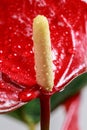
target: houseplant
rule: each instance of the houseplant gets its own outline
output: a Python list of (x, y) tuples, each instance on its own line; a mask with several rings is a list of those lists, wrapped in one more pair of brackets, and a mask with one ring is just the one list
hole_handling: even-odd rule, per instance
[[(47, 101), (47, 106), (45, 101), (49, 100), (49, 97), (55, 93), (55, 92), (59, 92), (64, 89), (65, 85), (69, 83), (72, 79), (85, 72), (86, 72), (87, 60), (86, 62), (87, 52), (87, 44), (86, 42), (87, 36), (86, 37), (87, 32), (86, 26), (87, 26), (87, 3), (79, 0), (73, 1), (74, 0), (69, 1), (69, 0), (64, 1), (62, 0), (56, 1), (50, 0), (52, 1), (43, 1), (45, 0), (37, 1), (25, 1), (15, 0), (17, 1), (11, 0), (0, 0), (0, 20), (1, 18), (0, 26), (1, 30), (0, 35), (0, 62), (1, 79), (0, 86), (0, 93), (1, 93), (0, 97), (1, 101), (0, 102), (0, 109), (1, 113), (9, 111), (16, 109), (31, 100), (35, 98), (39, 97), (41, 101), (42, 110), (43, 112), (43, 107), (47, 107), (45, 112), (43, 116), (41, 116), (42, 120), (41, 121), (41, 130), (49, 129), (49, 113), (47, 110), (47, 108), (49, 112), (49, 104)], [(46, 91), (42, 91), (43, 89), (38, 85), (35, 77), (36, 73), (34, 68), (35, 64), (34, 59), (33, 42), (32, 37), (32, 29), (33, 19), (38, 15), (44, 15), (48, 19), (50, 31), (52, 51), (53, 58), (52, 59), (53, 65), (54, 81), (54, 85), (51, 92)], [(42, 118), (48, 119), (46, 122), (42, 122), (45, 120)], [(43, 125), (46, 124), (46, 128), (45, 125)]]

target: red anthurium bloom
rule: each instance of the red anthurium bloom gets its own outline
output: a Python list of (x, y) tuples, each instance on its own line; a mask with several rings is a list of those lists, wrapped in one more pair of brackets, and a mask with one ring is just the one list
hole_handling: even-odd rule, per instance
[(79, 74), (80, 74), (86, 71), (87, 63), (87, 4), (81, 0), (40, 0), (36, 1), (32, 0), (0, 0), (0, 112), (8, 111), (23, 105), (23, 103), (39, 96), (41, 90), (39, 88), (37, 84), (35, 76), (34, 61), (33, 43), (32, 36), (32, 28), (33, 18), (37, 16), (39, 14), (46, 16), (49, 22), (51, 37), (52, 49), (53, 61), (54, 81), (54, 85), (52, 93), (56, 91), (60, 91), (67, 83)]
[(67, 101), (66, 100), (65, 106), (67, 114), (66, 118), (64, 122), (64, 124), (62, 130), (75, 130), (73, 129), (78, 130), (79, 130), (78, 122), (79, 120), (78, 121), (79, 117), (78, 114), (79, 116), (79, 110), (80, 100), (81, 96), (80, 98), (80, 93), (76, 95)]

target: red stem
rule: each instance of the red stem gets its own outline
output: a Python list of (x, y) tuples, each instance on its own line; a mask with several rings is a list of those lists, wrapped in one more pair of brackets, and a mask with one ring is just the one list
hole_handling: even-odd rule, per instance
[(41, 111), (41, 130), (49, 130), (50, 124), (50, 96), (46, 95), (42, 95), (40, 99)]

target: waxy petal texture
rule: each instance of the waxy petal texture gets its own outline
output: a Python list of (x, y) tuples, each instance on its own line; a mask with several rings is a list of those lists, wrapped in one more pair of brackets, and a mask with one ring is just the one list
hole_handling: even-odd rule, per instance
[[(0, 0), (0, 108), (1, 112), (8, 111), (17, 107), (22, 105), (22, 101), (28, 101), (39, 96), (40, 92), (36, 93), (37, 89), (39, 91), (39, 89), (36, 81), (34, 65), (34, 53), (33, 48), (32, 31), (32, 27), (33, 19), (39, 14), (46, 16), (49, 22), (51, 36), (52, 48), (53, 63), (54, 79), (54, 87), (52, 93), (56, 91), (60, 91), (67, 83), (80, 74), (86, 72), (87, 64), (87, 6), (86, 2), (82, 2), (81, 0), (37, 0), (39, 1), (31, 0)], [(25, 97), (22, 95), (25, 94)]]

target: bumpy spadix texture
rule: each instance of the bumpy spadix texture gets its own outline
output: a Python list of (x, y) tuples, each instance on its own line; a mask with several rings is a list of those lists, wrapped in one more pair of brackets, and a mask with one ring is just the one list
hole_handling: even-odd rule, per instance
[(66, 84), (75, 77), (79, 75), (78, 74), (82, 73), (86, 71), (87, 61), (87, 6), (86, 2), (82, 2), (81, 0), (37, 0), (39, 1), (31, 0), (0, 0), (0, 111), (2, 112), (10, 110), (15, 108), (23, 104), (22, 100), (23, 101), (27, 101), (37, 97), (41, 92), (41, 89), (39, 93), (39, 87), (37, 84), (35, 76), (34, 63), (33, 41), (32, 38), (32, 26), (33, 20), (38, 14), (46, 16), (49, 22), (50, 31), (51, 35), (53, 65), (54, 79), (54, 85), (53, 92), (61, 90), (64, 86)]
[(34, 48), (35, 66), (36, 76), (36, 80), (37, 82), (41, 87), (49, 92), (50, 90), (51, 92), (54, 85), (54, 80), (53, 69), (52, 65), (53, 67), (52, 58), (51, 43), (50, 33), (48, 21), (46, 17), (41, 15), (39, 15), (35, 17), (33, 24), (33, 34)]

